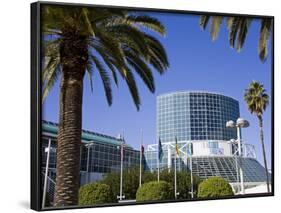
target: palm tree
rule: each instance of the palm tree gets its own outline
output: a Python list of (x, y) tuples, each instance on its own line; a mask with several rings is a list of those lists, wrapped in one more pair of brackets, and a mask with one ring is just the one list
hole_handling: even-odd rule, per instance
[[(239, 17), (227, 17), (226, 20), (229, 33), (229, 38), (228, 36), (229, 43), (231, 48), (234, 48), (236, 43), (236, 48), (239, 53), (243, 46), (248, 33), (249, 28), (253, 18)], [(272, 21), (271, 18), (262, 18), (260, 24), (260, 34), (258, 46), (258, 52), (260, 60), (263, 62), (266, 60), (268, 53), (268, 41), (270, 37), (272, 25)], [(217, 39), (220, 28), (223, 20), (223, 16), (216, 16), (202, 15), (200, 18), (200, 25), (203, 30), (205, 30), (210, 20), (211, 20), (210, 34), (213, 41)]]
[(263, 120), (262, 116), (267, 107), (269, 103), (269, 97), (264, 88), (263, 85), (256, 81), (252, 81), (248, 88), (245, 90), (244, 99), (248, 106), (249, 111), (257, 116), (259, 122), (260, 134), (260, 139), (262, 147), (264, 163), (266, 173), (267, 181), (267, 188), (268, 192), (270, 192), (269, 185), (269, 177), (267, 165), (266, 155), (264, 143), (263, 124)]
[(165, 27), (155, 18), (145, 15), (139, 15), (136, 13), (129, 13), (125, 10), (77, 7), (44, 6), (43, 11), (43, 21), (42, 26), (45, 42), (43, 47), (44, 61), (44, 67), (42, 76), (43, 86), (43, 101), (55, 83), (60, 77), (60, 97), (59, 128), (57, 146), (57, 162), (55, 195), (54, 206), (62, 206), (77, 205), (78, 201), (79, 175), (82, 114), (83, 81), (85, 74), (88, 74), (92, 91), (93, 73), (98, 73), (103, 83), (104, 89), (108, 104), (112, 104), (111, 78), (118, 87), (118, 73), (124, 81), (125, 80), (137, 109), (140, 107), (140, 99), (133, 71), (139, 76), (151, 92), (155, 92), (154, 77), (153, 79), (152, 68), (162, 75), (167, 69), (169, 64), (165, 50), (161, 43), (153, 36), (147, 33), (149, 30), (165, 36)]

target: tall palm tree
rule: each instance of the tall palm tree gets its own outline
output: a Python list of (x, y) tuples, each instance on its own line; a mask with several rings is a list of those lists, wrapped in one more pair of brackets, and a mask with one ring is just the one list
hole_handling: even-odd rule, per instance
[(260, 134), (260, 139), (262, 147), (264, 163), (266, 173), (267, 181), (267, 188), (268, 192), (270, 192), (269, 185), (269, 177), (267, 165), (266, 155), (264, 143), (263, 124), (263, 120), (262, 116), (267, 107), (269, 103), (269, 97), (264, 88), (263, 85), (256, 81), (252, 81), (248, 88), (245, 90), (244, 99), (248, 106), (249, 111), (257, 116), (259, 122)]
[[(229, 35), (228, 39), (229, 41), (230, 47), (234, 48), (236, 43), (236, 48), (239, 53), (243, 46), (248, 33), (249, 28), (253, 18), (239, 17), (228, 17), (224, 19), (226, 19), (228, 31), (229, 31)], [(269, 18), (262, 18), (260, 24), (260, 34), (258, 46), (258, 53), (261, 61), (263, 62), (266, 60), (268, 53), (268, 41), (270, 37), (272, 26), (272, 20)], [(210, 34), (213, 41), (217, 39), (220, 28), (223, 20), (223, 16), (216, 16), (202, 15), (200, 18), (200, 25), (203, 30), (205, 30), (210, 20), (211, 20)]]
[(44, 59), (44, 67), (42, 76), (43, 86), (43, 101), (55, 83), (60, 77), (60, 100), (59, 123), (55, 195), (54, 206), (62, 206), (77, 205), (78, 201), (79, 175), (82, 114), (83, 80), (86, 73), (89, 76), (91, 88), (93, 90), (92, 82), (94, 73), (98, 73), (101, 78), (108, 104), (112, 105), (111, 77), (115, 83), (118, 87), (118, 73), (125, 81), (138, 110), (140, 106), (140, 99), (133, 71), (140, 77), (151, 92), (155, 91), (154, 79), (152, 72), (153, 68), (162, 75), (167, 69), (169, 64), (165, 50), (161, 43), (153, 36), (147, 33), (149, 30), (165, 36), (165, 27), (155, 18), (145, 15), (139, 15), (136, 13), (129, 13), (124, 10), (93, 8), (49, 6), (44, 6), (43, 11), (43, 21), (42, 25), (45, 41), (43, 49)]

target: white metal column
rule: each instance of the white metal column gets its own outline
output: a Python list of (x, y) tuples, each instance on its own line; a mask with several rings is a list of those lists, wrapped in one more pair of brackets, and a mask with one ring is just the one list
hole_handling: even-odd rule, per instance
[(45, 148), (45, 152), (47, 152), (46, 167), (45, 171), (44, 184), (43, 194), (42, 207), (43, 209), (45, 206), (46, 196), (47, 184), (48, 174), (49, 166), (49, 162), (51, 147), (51, 140), (50, 138), (48, 142), (48, 146), (49, 147)]
[(171, 149), (170, 145), (167, 145), (168, 153), (168, 157), (167, 155), (168, 159), (168, 171), (170, 172), (172, 165), (172, 158), (171, 160), (172, 156), (171, 153)]
[(237, 128), (237, 134), (238, 144), (239, 160), (240, 164), (239, 162), (240, 178), (241, 190), (242, 194), (245, 194), (244, 185), (244, 178), (242, 166), (242, 153), (241, 138), (241, 130), (239, 126)]

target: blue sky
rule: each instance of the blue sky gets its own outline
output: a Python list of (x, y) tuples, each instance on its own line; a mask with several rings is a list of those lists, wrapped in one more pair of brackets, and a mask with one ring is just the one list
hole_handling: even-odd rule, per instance
[[(243, 99), (244, 90), (253, 79), (261, 82), (269, 94), (271, 93), (271, 49), (269, 45), (269, 56), (266, 62), (262, 63), (259, 59), (257, 50), (259, 35), (259, 21), (256, 20), (252, 22), (245, 44), (241, 52), (237, 53), (236, 49), (231, 49), (228, 43), (228, 33), (224, 22), (216, 42), (212, 42), (208, 30), (202, 31), (199, 25), (199, 16), (194, 15), (190, 15), (155, 13), (149, 13), (150, 15), (158, 18), (165, 26), (167, 30), (167, 34), (165, 38), (161, 38), (157, 36), (161, 41), (167, 52), (170, 64), (168, 71), (162, 76), (155, 71), (154, 73), (156, 88), (155, 94), (151, 94), (142, 82), (140, 78), (136, 77), (138, 87), (141, 99), (141, 104), (140, 111), (137, 111), (131, 98), (126, 84), (119, 77), (119, 88), (112, 84), (113, 92), (113, 103), (111, 107), (108, 106), (105, 97), (101, 80), (98, 73), (94, 73), (94, 90), (92, 94), (87, 77), (85, 75), (83, 103), (83, 129), (89, 130), (114, 136), (124, 132), (126, 141), (134, 147), (138, 149), (140, 143), (141, 129), (143, 129), (144, 139), (144, 145), (156, 143), (156, 96), (163, 93), (181, 90), (206, 90), (221, 93), (232, 97), (238, 100), (240, 104), (240, 116), (250, 121), (250, 127), (242, 130), (242, 136), (245, 142), (255, 145), (258, 159), (263, 165), (262, 152), (259, 139), (259, 130), (257, 118), (250, 114)], [(43, 104), (43, 119), (55, 122), (58, 122), (59, 103), (59, 85), (57, 82)], [(271, 164), (271, 106), (269, 106), (264, 114), (264, 131), (267, 157), (269, 167)]]

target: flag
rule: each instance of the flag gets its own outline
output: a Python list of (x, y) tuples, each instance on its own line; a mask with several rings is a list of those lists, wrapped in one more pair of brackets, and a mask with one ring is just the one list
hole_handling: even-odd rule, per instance
[(141, 151), (140, 149), (142, 156), (144, 153), (144, 147), (142, 143), (141, 146)]
[(179, 157), (180, 154), (179, 151), (179, 147), (177, 141), (177, 137), (175, 137), (175, 147), (176, 153)]
[(159, 136), (158, 150), (158, 158), (160, 162), (163, 156), (163, 151), (160, 137)]

